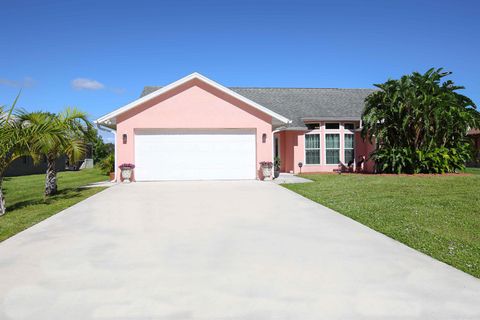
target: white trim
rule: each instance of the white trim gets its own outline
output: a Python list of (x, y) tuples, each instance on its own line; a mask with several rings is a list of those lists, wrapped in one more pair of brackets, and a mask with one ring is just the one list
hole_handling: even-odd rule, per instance
[(113, 124), (112, 119), (121, 114), (143, 103), (161, 95), (191, 80), (197, 79), (229, 95), (269, 115), (283, 123), (291, 123), (291, 120), (265, 107), (227, 88), (212, 80), (211, 80), (200, 74), (195, 72), (168, 85), (162, 88), (144, 96), (112, 112), (99, 118), (94, 122), (106, 124)]

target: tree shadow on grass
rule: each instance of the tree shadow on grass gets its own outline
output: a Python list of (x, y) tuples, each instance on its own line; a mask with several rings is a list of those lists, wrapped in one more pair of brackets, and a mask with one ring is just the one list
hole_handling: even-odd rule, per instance
[(71, 199), (80, 197), (82, 189), (80, 188), (66, 188), (58, 191), (56, 195), (46, 198), (26, 200), (27, 201), (21, 201), (7, 207), (7, 213), (12, 212), (16, 210), (21, 209), (28, 206), (45, 204), (47, 205), (63, 200)]

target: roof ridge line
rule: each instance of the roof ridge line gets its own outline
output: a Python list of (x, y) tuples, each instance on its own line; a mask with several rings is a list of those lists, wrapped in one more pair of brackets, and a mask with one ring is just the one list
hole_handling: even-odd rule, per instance
[[(309, 90), (310, 89), (314, 90), (318, 89), (333, 90), (377, 90), (379, 89), (373, 88), (348, 88), (328, 87), (263, 87), (259, 86), (257, 87), (251, 86), (253, 87), (232, 86), (225, 86), (228, 88), (233, 89), (231, 88), (240, 89), (305, 89)], [(164, 86), (154, 86), (146, 85), (148, 86), (144, 86), (144, 88), (161, 88)]]

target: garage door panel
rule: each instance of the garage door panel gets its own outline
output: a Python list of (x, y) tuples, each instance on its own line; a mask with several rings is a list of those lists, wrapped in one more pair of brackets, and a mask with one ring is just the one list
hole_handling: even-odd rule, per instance
[(219, 131), (207, 131), (203, 130), (199, 132), (161, 132), (157, 134), (149, 132), (145, 134), (139, 133), (135, 135), (135, 158), (136, 166), (135, 173), (137, 181), (168, 180), (200, 180), (223, 179), (254, 179), (256, 167), (255, 144), (255, 132), (244, 132), (223, 130)]

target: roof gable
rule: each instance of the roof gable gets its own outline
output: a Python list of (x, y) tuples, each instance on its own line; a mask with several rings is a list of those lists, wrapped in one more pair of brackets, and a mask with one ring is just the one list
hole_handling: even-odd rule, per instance
[(116, 124), (116, 117), (150, 100), (168, 92), (192, 80), (198, 80), (211, 86), (251, 106), (256, 109), (257, 109), (270, 116), (278, 122), (284, 124), (291, 122), (289, 119), (245, 97), (236, 92), (209, 79), (198, 73), (193, 73), (189, 75), (157, 90), (147, 93), (136, 100), (96, 120), (95, 123), (105, 125), (109, 125)]

